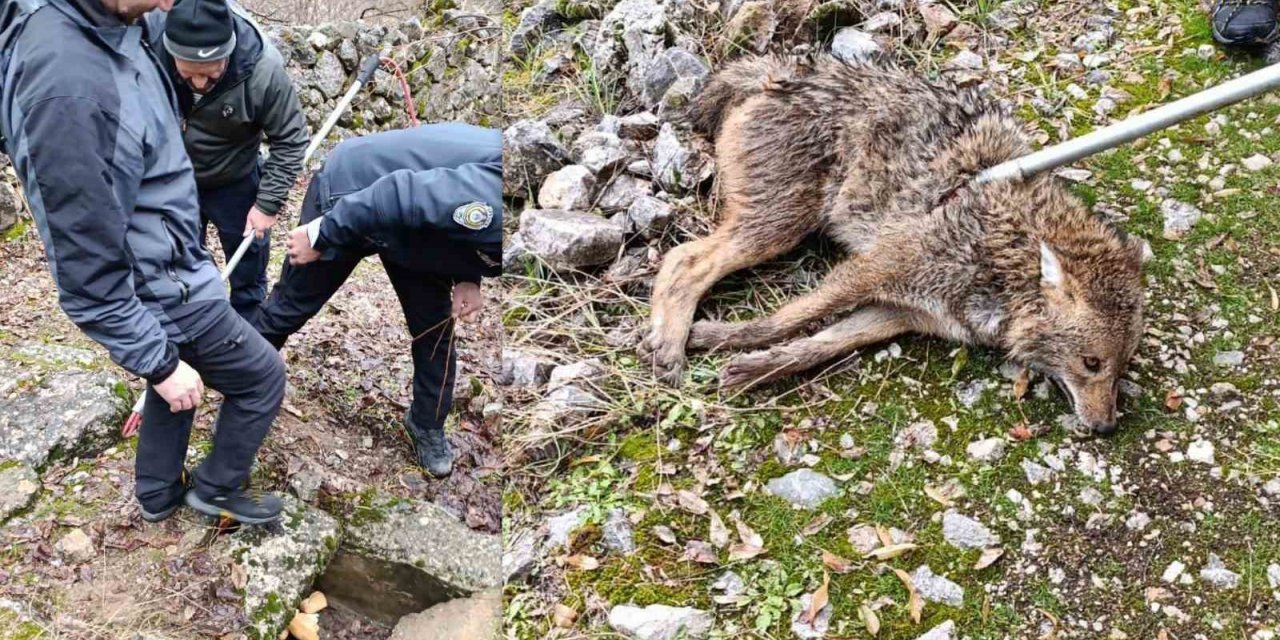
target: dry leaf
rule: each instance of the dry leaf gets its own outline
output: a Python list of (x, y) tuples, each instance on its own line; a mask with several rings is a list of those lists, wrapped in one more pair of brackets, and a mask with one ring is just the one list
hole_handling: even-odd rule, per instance
[(327, 599), (324, 594), (318, 591), (314, 591), (307, 599), (302, 602), (299, 608), (303, 613), (317, 613), (328, 607)]
[(924, 492), (926, 496), (941, 504), (942, 506), (947, 507), (953, 506), (953, 501), (936, 487), (932, 485), (926, 485), (924, 488)]
[(656, 525), (652, 530), (654, 534), (658, 539), (667, 544), (675, 544), (677, 540), (675, 533), (670, 527), (662, 525)]
[(1167, 630), (1163, 629), (1158, 630), (1157, 636), (1157, 640), (1169, 640), (1169, 636)]
[(822, 552), (822, 561), (825, 567), (839, 574), (845, 574), (850, 573), (853, 569), (853, 563), (849, 560), (824, 550)]
[(233, 585), (237, 590), (243, 591), (247, 585), (248, 577), (246, 569), (241, 565), (237, 563), (232, 565), (230, 578)]
[(1168, 590), (1160, 587), (1150, 587), (1145, 590), (1145, 598), (1147, 603), (1159, 602), (1161, 600), (1169, 598), (1171, 594)]
[(765, 549), (761, 547), (747, 544), (734, 544), (729, 549), (729, 557), (731, 561), (748, 560), (765, 553)]
[(976, 570), (982, 570), (992, 565), (1003, 556), (1005, 550), (998, 548), (988, 548), (983, 551), (974, 568)]
[(693, 492), (686, 490), (682, 490), (677, 493), (677, 503), (683, 509), (695, 515), (706, 515), (709, 510), (709, 505), (705, 500)]
[(1172, 86), (1172, 79), (1167, 76), (1161, 78), (1158, 84), (1158, 93), (1157, 102), (1163, 102), (1167, 99), (1171, 92)]
[(909, 574), (900, 569), (894, 569), (895, 574), (902, 582), (909, 593), (909, 609), (912, 620), (916, 623), (920, 623), (922, 617), (924, 602), (916, 588)]
[(590, 455), (575, 460), (570, 463), (570, 467), (576, 467), (588, 464), (598, 463), (602, 458), (598, 455)]
[(598, 569), (600, 565), (598, 560), (592, 557), (583, 555), (568, 556), (563, 558), (563, 564), (567, 565), (576, 569), (587, 571)]
[(1009, 432), (1010, 437), (1017, 441), (1026, 441), (1031, 439), (1035, 436), (1028, 426), (1025, 421), (1023, 421), (1014, 426)]
[(735, 524), (741, 541), (745, 545), (755, 547), (764, 547), (764, 542), (761, 536), (753, 530), (741, 520), (737, 520)]
[(685, 560), (705, 564), (718, 564), (718, 558), (715, 549), (711, 545), (701, 541), (691, 540), (686, 545), (684, 553), (682, 557)]
[(868, 554), (867, 557), (879, 560), (886, 560), (896, 558), (905, 554), (917, 548), (917, 545), (910, 543), (903, 543), (905, 544), (890, 545), (875, 549)]
[(572, 628), (578, 616), (578, 612), (575, 610), (562, 604), (557, 604), (554, 609), (553, 621), (556, 626), (562, 628)]
[(880, 622), (878, 616), (875, 611), (865, 604), (859, 606), (859, 617), (870, 635), (877, 636), (880, 629)]
[(889, 530), (882, 525), (877, 524), (875, 527), (876, 533), (882, 546), (891, 546), (895, 544), (895, 542)]
[(1171, 389), (1167, 392), (1165, 400), (1165, 406), (1169, 411), (1174, 412), (1179, 410), (1183, 403), (1183, 399), (1176, 390)]
[(821, 514), (804, 527), (801, 532), (803, 536), (808, 537), (815, 535), (821, 531), (833, 521), (832, 517), (826, 514)]
[(812, 626), (818, 615), (821, 611), (829, 602), (829, 574), (824, 573), (824, 581), (821, 587), (813, 593), (809, 608), (800, 616), (799, 621), (803, 624)]
[(1029, 372), (1026, 368), (1022, 368), (1014, 382), (1013, 392), (1015, 400), (1023, 400), (1028, 391), (1030, 380)]
[(319, 629), (318, 614), (310, 613), (297, 613), (288, 626), (288, 631), (292, 636), (298, 640), (319, 640)]
[(711, 544), (718, 548), (724, 548), (729, 544), (730, 538), (730, 532), (721, 517), (714, 510), (710, 510), (710, 516), (711, 520), (710, 527), (710, 540)]

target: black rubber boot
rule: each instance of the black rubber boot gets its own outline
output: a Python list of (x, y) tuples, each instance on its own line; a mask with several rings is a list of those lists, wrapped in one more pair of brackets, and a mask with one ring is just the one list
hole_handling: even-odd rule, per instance
[(1222, 45), (1241, 47), (1254, 47), (1268, 44), (1276, 40), (1278, 31), (1277, 11), (1277, 0), (1218, 0), (1214, 3), (1211, 17), (1213, 38)]
[(173, 495), (172, 500), (169, 504), (155, 511), (150, 511), (144, 506), (140, 507), (142, 520), (152, 523), (157, 523), (169, 519), (184, 502), (186, 494), (190, 491), (191, 485), (191, 479), (188, 472), (185, 468), (181, 473), (178, 487)]
[(207, 498), (199, 496), (195, 490), (186, 493), (186, 504), (198, 512), (210, 516), (228, 518), (244, 524), (259, 525), (273, 522), (279, 518), (283, 508), (283, 501), (273, 494), (244, 490), (239, 490), (226, 494)]

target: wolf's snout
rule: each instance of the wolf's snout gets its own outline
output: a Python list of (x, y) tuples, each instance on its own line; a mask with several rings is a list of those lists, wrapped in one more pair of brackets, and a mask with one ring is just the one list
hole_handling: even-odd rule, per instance
[(1116, 431), (1117, 423), (1115, 419), (1093, 422), (1090, 426), (1093, 432), (1101, 436), (1110, 436)]

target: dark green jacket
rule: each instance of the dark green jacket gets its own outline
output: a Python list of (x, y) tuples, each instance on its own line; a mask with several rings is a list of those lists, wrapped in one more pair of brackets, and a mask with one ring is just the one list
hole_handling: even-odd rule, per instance
[(258, 160), (260, 147), (265, 139), (271, 153), (264, 163), (256, 204), (264, 213), (275, 215), (282, 206), (300, 171), (308, 139), (307, 124), (292, 81), (286, 72), (283, 58), (251, 21), (239, 14), (234, 14), (238, 42), (225, 74), (199, 104), (194, 104), (193, 92), (178, 74), (172, 58), (163, 46), (165, 12), (153, 11), (146, 15), (154, 48), (174, 82), (181, 112), (184, 116), (184, 141), (201, 189), (217, 188), (242, 179), (250, 173)]

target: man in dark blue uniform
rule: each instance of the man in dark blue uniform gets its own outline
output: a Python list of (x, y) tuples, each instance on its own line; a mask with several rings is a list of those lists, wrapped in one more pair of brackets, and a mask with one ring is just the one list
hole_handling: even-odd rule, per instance
[(385, 132), (345, 141), (333, 150), (322, 169), (313, 176), (302, 205), (301, 224), (288, 235), (288, 261), (281, 278), (255, 318), (255, 326), (277, 349), (316, 314), (366, 256), (379, 255), (400, 301), (410, 330), (415, 371), (413, 400), (405, 421), (422, 467), (438, 478), (452, 471), (452, 452), (442, 429), (451, 407), (456, 361), (452, 343), (453, 320), (472, 318), (482, 307), (479, 279), (501, 275), (502, 231), (502, 141), (500, 131), (462, 124), (443, 123)]

